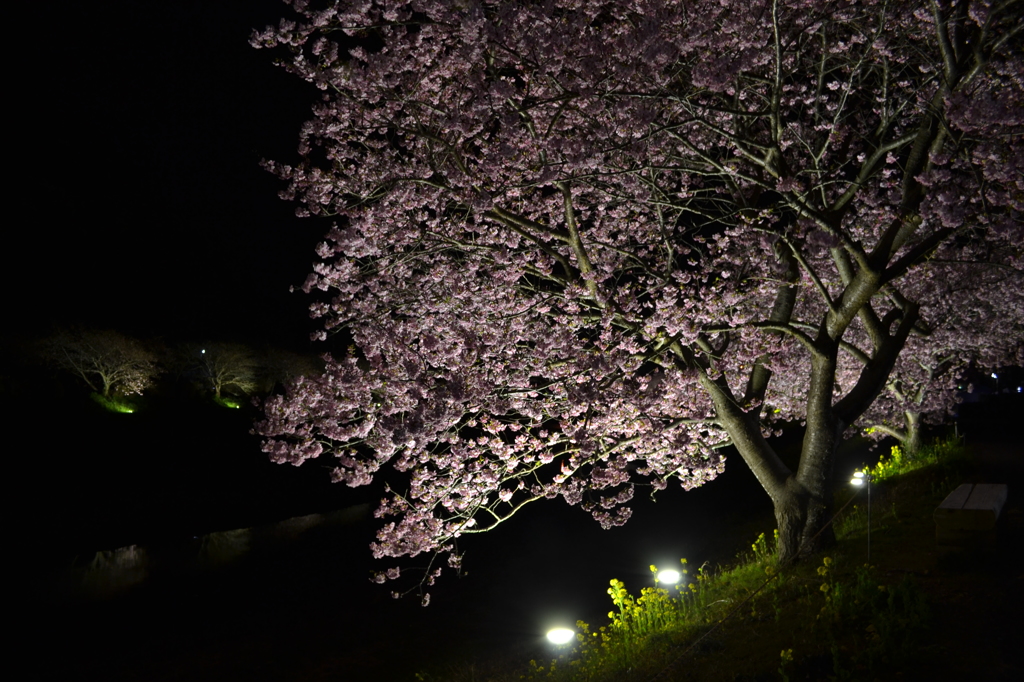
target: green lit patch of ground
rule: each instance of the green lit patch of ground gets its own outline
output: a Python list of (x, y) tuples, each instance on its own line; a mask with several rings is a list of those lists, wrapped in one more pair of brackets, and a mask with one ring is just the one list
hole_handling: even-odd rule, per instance
[(219, 405), (226, 408), (233, 409), (240, 409), (242, 405), (241, 402), (234, 399), (220, 396), (214, 396), (214, 402)]
[(130, 414), (136, 412), (138, 408), (135, 404), (128, 399), (123, 397), (105, 397), (97, 393), (91, 393), (90, 398), (106, 410), (115, 413)]

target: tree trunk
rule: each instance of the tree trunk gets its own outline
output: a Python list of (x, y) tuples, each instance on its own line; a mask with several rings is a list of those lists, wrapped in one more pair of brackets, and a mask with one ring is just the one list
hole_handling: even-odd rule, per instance
[(779, 531), (778, 554), (780, 562), (790, 562), (820, 553), (834, 546), (836, 539), (831, 522), (833, 498), (831, 474), (834, 449), (833, 450), (814, 454), (820, 469), (826, 470), (828, 475), (813, 481), (807, 480), (801, 483), (799, 474), (790, 477), (781, 492), (773, 496), (774, 510)]
[(920, 420), (920, 413), (908, 411), (905, 414), (907, 424), (906, 431), (906, 436), (902, 441), (901, 446), (906, 454), (912, 455), (918, 452), (923, 445)]
[(835, 544), (835, 534), (830, 524), (833, 501), (833, 469), (835, 453), (842, 438), (843, 426), (834, 413), (832, 407), (836, 361), (836, 345), (829, 352), (813, 355), (809, 390), (806, 428), (802, 444), (798, 471), (787, 478), (782, 493), (773, 496), (777, 521), (779, 525), (779, 560), (785, 562), (815, 554)]
[(829, 523), (831, 516), (831, 506), (812, 497), (803, 495), (795, 496), (785, 504), (775, 505), (775, 515), (779, 531), (778, 550), (779, 562), (786, 563), (814, 555), (833, 547), (836, 543), (834, 531)]
[[(720, 422), (732, 438), (732, 442), (773, 502), (779, 533), (779, 559), (784, 562), (815, 554), (835, 545), (835, 535), (830, 525), (833, 497), (833, 465), (835, 452), (841, 439), (842, 425), (827, 409), (811, 413), (804, 436), (799, 468), (795, 474), (786, 466), (763, 436), (755, 414), (745, 413), (728, 395), (726, 386), (707, 379), (702, 382), (715, 401)], [(818, 395), (830, 391), (829, 376), (819, 382)]]

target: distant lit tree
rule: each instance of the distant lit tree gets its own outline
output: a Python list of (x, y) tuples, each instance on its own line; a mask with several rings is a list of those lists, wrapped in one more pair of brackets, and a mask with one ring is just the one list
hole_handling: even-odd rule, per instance
[[(913, 350), (907, 339), (938, 328), (943, 313), (926, 294), (936, 261), (957, 262), (972, 271), (1021, 268), (1024, 130), (1020, 3), (989, 0), (635, 0), (294, 2), (299, 18), (254, 35), (253, 44), (289, 52), (283, 66), (324, 91), (301, 135), (299, 164), (270, 163), (304, 213), (336, 219), (304, 289), (330, 293), (312, 305), (326, 332), (344, 329), (355, 350), (266, 404), (265, 449), (275, 461), (297, 464), (326, 453), (336, 459), (335, 480), (363, 486), (385, 465), (406, 476), (377, 511), (386, 521), (373, 548), (376, 557), (440, 553), (458, 566), (457, 537), (494, 528), (534, 500), (559, 497), (588, 509), (605, 527), (624, 523), (637, 485), (698, 487), (724, 470), (723, 447), (733, 445), (773, 500), (784, 561), (829, 545), (835, 449), (886, 390), (905, 350), (924, 362), (945, 357), (941, 344)], [(791, 470), (766, 438), (792, 420), (806, 424), (799, 464)], [(1005, 283), (992, 289), (996, 315), (1013, 303)], [(953, 350), (969, 343), (952, 335)]]
[(69, 372), (80, 379), (91, 389), (105, 398), (110, 398), (114, 393), (125, 395), (142, 394), (161, 372), (156, 355), (141, 342), (114, 330), (73, 329), (60, 331), (42, 343), (43, 357), (52, 365)]
[(188, 376), (193, 377), (218, 398), (222, 398), (222, 392), (226, 389), (248, 395), (256, 391), (259, 386), (261, 373), (263, 368), (260, 356), (255, 350), (243, 344), (220, 342), (186, 346), (184, 365)]

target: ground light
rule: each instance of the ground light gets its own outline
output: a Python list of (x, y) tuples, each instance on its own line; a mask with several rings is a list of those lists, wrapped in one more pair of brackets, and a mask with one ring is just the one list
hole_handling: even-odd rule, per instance
[(655, 581), (657, 584), (672, 585), (679, 583), (682, 577), (681, 572), (674, 570), (667, 569), (658, 571), (655, 576)]
[(854, 473), (850, 483), (855, 486), (861, 487), (866, 485), (868, 494), (867, 511), (867, 559), (870, 563), (871, 540), (871, 483), (872, 477), (868, 474), (862, 471), (858, 471)]
[(552, 643), (558, 645), (563, 645), (572, 641), (576, 634), (574, 630), (567, 628), (555, 628), (547, 631), (546, 638)]

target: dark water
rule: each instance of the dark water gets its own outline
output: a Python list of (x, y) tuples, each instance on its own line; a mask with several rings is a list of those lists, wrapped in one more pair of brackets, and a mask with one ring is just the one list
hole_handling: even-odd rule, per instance
[[(103, 580), (85, 569), (71, 574), (92, 577), (74, 601), (48, 605), (51, 637), (63, 643), (68, 656), (59, 661), (58, 670), (113, 679), (404, 679), (411, 670), (438, 660), (464, 660), (508, 654), (546, 655), (542, 635), (549, 625), (572, 625), (577, 618), (599, 624), (611, 605), (604, 592), (611, 577), (623, 578), (634, 592), (650, 583), (648, 563), (675, 563), (684, 554), (696, 562), (713, 553), (707, 538), (725, 535), (729, 525), (743, 520), (724, 514), (719, 518), (710, 504), (699, 511), (677, 504), (668, 524), (657, 514), (643, 515), (626, 528), (605, 532), (578, 510), (534, 506), (503, 534), (495, 533), (467, 545), (467, 576), (447, 576), (433, 591), (432, 605), (424, 610), (414, 598), (394, 601), (386, 589), (366, 580), (373, 565), (366, 546), (372, 525), (364, 521), (315, 528), (274, 545), (254, 543), (229, 565), (201, 568), (184, 558), (183, 548), (156, 545), (108, 557), (108, 567), (125, 581)], [(127, 564), (133, 557), (139, 567), (133, 572)]]

